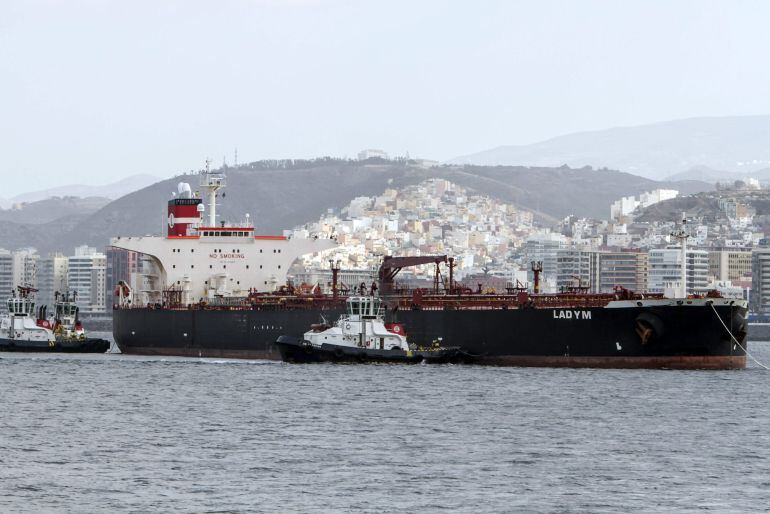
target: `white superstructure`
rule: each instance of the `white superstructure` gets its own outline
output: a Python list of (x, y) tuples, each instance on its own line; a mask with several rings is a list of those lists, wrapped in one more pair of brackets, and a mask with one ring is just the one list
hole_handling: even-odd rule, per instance
[(400, 325), (393, 325), (391, 329), (385, 325), (382, 301), (378, 297), (368, 296), (348, 298), (346, 302), (346, 314), (342, 315), (333, 326), (324, 325), (314, 326), (312, 330), (304, 333), (304, 339), (310, 342), (313, 346), (320, 347), (325, 344), (371, 349), (410, 351), (407, 340)]
[(47, 342), (51, 345), (55, 342), (53, 331), (49, 328), (39, 325), (36, 316), (35, 302), (28, 295), (24, 288), (19, 288), (20, 292), (18, 296), (15, 295), (7, 300), (7, 305), (8, 313), (0, 317), (0, 339), (20, 341)]
[(219, 297), (246, 296), (252, 291), (263, 292), (272, 291), (285, 284), (289, 268), (298, 256), (333, 248), (336, 244), (333, 240), (321, 238), (288, 238), (284, 236), (257, 235), (246, 214), (246, 223), (234, 225), (216, 221), (216, 206), (217, 192), (226, 185), (224, 174), (207, 170), (201, 173), (200, 187), (208, 202), (208, 220), (200, 193), (193, 193), (187, 183), (179, 184), (178, 192), (168, 203), (168, 228), (165, 236), (117, 237), (111, 239), (111, 246), (142, 254), (144, 262), (142, 276), (133, 292), (134, 301), (138, 303), (163, 303), (173, 298), (175, 303), (186, 305)]

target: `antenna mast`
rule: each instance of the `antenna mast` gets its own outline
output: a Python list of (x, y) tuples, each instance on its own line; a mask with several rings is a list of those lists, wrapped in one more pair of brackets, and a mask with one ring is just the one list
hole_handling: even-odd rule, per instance
[(225, 186), (225, 174), (219, 171), (210, 171), (211, 160), (207, 158), (205, 162), (206, 166), (205, 170), (200, 173), (200, 188), (208, 196), (209, 210), (209, 227), (216, 227), (216, 201), (217, 191)]
[(679, 240), (681, 244), (681, 282), (682, 294), (681, 298), (687, 298), (687, 253), (686, 255), (687, 247), (687, 240), (689, 236), (686, 230), (686, 222), (687, 224), (686, 212), (683, 212), (681, 226), (676, 230), (671, 233), (672, 237)]

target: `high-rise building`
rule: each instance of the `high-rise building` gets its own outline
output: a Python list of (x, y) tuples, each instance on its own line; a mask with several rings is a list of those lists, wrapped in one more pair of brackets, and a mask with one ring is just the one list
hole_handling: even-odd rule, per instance
[(0, 249), (0, 312), (7, 313), (7, 306), (6, 301), (12, 294), (15, 287), (13, 268), (13, 253), (4, 249)]
[(38, 305), (46, 305), (51, 313), (55, 302), (55, 292), (66, 293), (68, 289), (68, 258), (60, 253), (55, 253), (43, 258), (39, 261), (39, 265), (37, 279), (37, 287), (39, 290), (37, 294)]
[(597, 292), (599, 288), (599, 252), (591, 250), (567, 249), (560, 249), (556, 251), (556, 285), (559, 290), (570, 287), (578, 286), (587, 287), (589, 292)]
[[(653, 249), (649, 252), (648, 292), (664, 293), (671, 289), (681, 290), (681, 248), (666, 248), (664, 249)], [(686, 251), (686, 270), (687, 294), (703, 293), (708, 290), (709, 259), (708, 251), (692, 249)]]
[(68, 258), (68, 290), (77, 294), (76, 302), (83, 314), (101, 314), (106, 312), (106, 256), (102, 253), (97, 252), (95, 248), (86, 246), (80, 246), (75, 249), (75, 255)]
[(751, 276), (752, 268), (752, 253), (750, 248), (729, 248), (709, 251), (709, 275), (718, 281), (737, 281), (745, 277)]
[(33, 288), (37, 286), (37, 269), (39, 256), (34, 248), (23, 248), (13, 252), (13, 281), (15, 286), (28, 286)]
[(754, 312), (761, 312), (766, 313), (770, 312), (770, 247), (766, 246), (762, 246), (754, 249), (751, 253), (752, 259), (752, 285), (749, 300), (749, 307)]
[(630, 290), (639, 292), (648, 290), (648, 253), (640, 251), (614, 251), (612, 252), (600, 252), (599, 257), (599, 285), (598, 292), (611, 293), (616, 286), (620, 286)]
[(543, 292), (547, 292), (548, 285), (549, 281), (554, 289), (556, 285), (557, 271), (557, 251), (565, 246), (565, 238), (559, 234), (549, 234), (542, 237), (534, 237), (526, 241), (522, 246), (522, 266), (528, 270), (528, 280), (531, 284), (534, 277), (530, 269), (531, 262), (542, 262), (542, 268), (541, 280), (543, 283)]

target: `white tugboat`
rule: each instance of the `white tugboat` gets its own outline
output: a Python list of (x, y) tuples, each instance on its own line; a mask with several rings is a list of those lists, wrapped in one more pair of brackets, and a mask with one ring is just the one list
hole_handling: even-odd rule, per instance
[(85, 330), (79, 317), (79, 308), (76, 303), (77, 297), (76, 291), (69, 293), (60, 293), (56, 291), (53, 318), (51, 325), (58, 345), (62, 347), (62, 351), (70, 351), (104, 353), (110, 348), (110, 341), (100, 338), (87, 337)]
[(409, 344), (402, 324), (384, 324), (384, 311), (381, 299), (373, 296), (357, 296), (348, 298), (346, 302), (346, 312), (332, 326), (325, 323), (312, 325), (310, 330), (301, 338), (281, 335), (276, 342), (283, 360), (290, 362), (423, 362), (445, 362), (458, 360), (460, 356), (459, 347), (444, 348), (440, 346), (440, 341), (435, 341), (431, 348), (419, 348)]
[[(7, 300), (8, 314), (0, 317), (0, 351), (39, 352), (104, 353), (109, 347), (109, 342), (102, 339), (87, 338), (77, 318), (77, 307), (71, 302), (57, 302), (53, 324), (46, 317), (46, 307), (42, 306), (37, 311), (34, 296), (36, 289), (24, 286), (18, 286), (17, 291)], [(62, 317), (69, 323), (65, 332), (62, 323)], [(66, 312), (71, 318), (64, 316)]]
[(18, 293), (14, 292), (11, 298), (7, 299), (8, 314), (3, 315), (0, 319), (0, 351), (49, 351), (55, 347), (56, 341), (53, 331), (49, 327), (47, 321), (36, 319), (35, 301), (32, 295), (36, 290), (30, 287), (17, 286)]

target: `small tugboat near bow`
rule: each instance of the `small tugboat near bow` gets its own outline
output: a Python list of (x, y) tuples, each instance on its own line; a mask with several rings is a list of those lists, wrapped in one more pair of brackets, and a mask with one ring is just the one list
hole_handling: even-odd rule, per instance
[(303, 338), (283, 335), (277, 339), (276, 344), (283, 360), (289, 362), (372, 362), (413, 363), (428, 362), (432, 363), (451, 362), (461, 359), (462, 354), (459, 347), (442, 347), (440, 341), (436, 340), (430, 348), (420, 348), (408, 343), (403, 325), (395, 323), (384, 323), (384, 308), (380, 299), (373, 296), (357, 296), (346, 299), (346, 313), (341, 316), (333, 326), (325, 323), (311, 325), (311, 330), (305, 333)]

